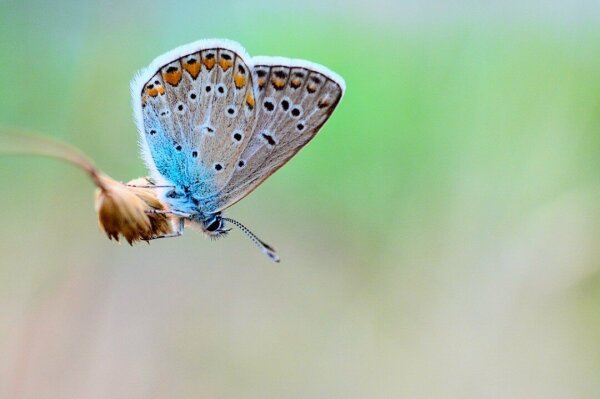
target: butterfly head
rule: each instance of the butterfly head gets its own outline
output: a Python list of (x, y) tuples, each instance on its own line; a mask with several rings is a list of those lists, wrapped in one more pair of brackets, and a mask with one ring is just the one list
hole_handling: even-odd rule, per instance
[(203, 219), (197, 216), (192, 216), (190, 219), (193, 224), (201, 229), (203, 233), (214, 239), (221, 237), (227, 234), (232, 229), (224, 227), (224, 223), (227, 222), (237, 227), (266, 255), (275, 262), (279, 262), (279, 257), (274, 249), (259, 238), (246, 227), (238, 221), (234, 219), (223, 217), (220, 212), (218, 212)]
[(202, 208), (201, 203), (193, 194), (189, 187), (174, 187), (166, 192), (165, 197), (165, 201), (171, 208), (188, 215), (186, 217), (191, 223), (195, 227), (211, 238), (217, 238), (227, 234), (230, 229), (224, 229), (224, 221), (220, 212), (212, 213), (208, 213)]
[(231, 229), (224, 229), (224, 221), (222, 217), (220, 212), (215, 214), (211, 215), (207, 218), (197, 221), (199, 224), (203, 232), (211, 238), (215, 239), (223, 236), (227, 234)]

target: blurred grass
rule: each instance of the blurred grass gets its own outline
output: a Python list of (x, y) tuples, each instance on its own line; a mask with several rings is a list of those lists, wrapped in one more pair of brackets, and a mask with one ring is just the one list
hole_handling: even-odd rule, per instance
[[(596, 397), (600, 387), (592, 377), (600, 370), (598, 274), (600, 255), (597, 249), (600, 187), (600, 34), (595, 13), (565, 13), (564, 21), (526, 14), (511, 18), (502, 13), (478, 18), (476, 5), (460, 4), (456, 15), (419, 10), (417, 22), (402, 14), (403, 8), (364, 6), (357, 2), (302, 6), (268, 3), (270, 13), (235, 0), (215, 6), (190, 2), (176, 8), (164, 3), (123, 2), (111, 4), (67, 1), (60, 7), (39, 1), (0, 3), (0, 70), (5, 72), (0, 105), (0, 124), (43, 130), (83, 149), (105, 171), (122, 180), (145, 174), (137, 149), (128, 85), (135, 71), (172, 47), (204, 37), (228, 37), (241, 42), (252, 55), (272, 54), (309, 59), (327, 66), (344, 76), (349, 89), (338, 110), (313, 142), (252, 195), (230, 210), (280, 251), (286, 266), (273, 270), (240, 236), (210, 244), (191, 232), (180, 240), (133, 248), (113, 246), (96, 231), (89, 184), (80, 172), (44, 159), (0, 158), (0, 184), (5, 190), (0, 246), (0, 304), (8, 315), (0, 319), (0, 342), (15, 342), (10, 328), (37, 309), (59, 309), (69, 321), (54, 327), (68, 335), (87, 331), (60, 301), (62, 294), (90, 302), (90, 323), (113, 322), (117, 327), (88, 340), (96, 356), (63, 360), (57, 375), (78, 362), (119, 367), (104, 358), (112, 346), (130, 347), (110, 340), (131, 326), (121, 319), (140, 313), (136, 333), (143, 338), (124, 362), (133, 366), (146, 348), (155, 357), (143, 363), (182, 396), (203, 391), (224, 397), (257, 396), (270, 392), (285, 397), (329, 396), (416, 397), (476, 397), (488, 388), (498, 397)], [(180, 374), (173, 375), (157, 364), (172, 365)], [(96, 287), (90, 294), (68, 287)], [(58, 359), (70, 352), (58, 343)], [(111, 301), (133, 301), (122, 309)], [(159, 329), (165, 322), (173, 322), (173, 329)], [(110, 317), (101, 312), (102, 305), (111, 309)], [(159, 309), (146, 309), (145, 300)]]

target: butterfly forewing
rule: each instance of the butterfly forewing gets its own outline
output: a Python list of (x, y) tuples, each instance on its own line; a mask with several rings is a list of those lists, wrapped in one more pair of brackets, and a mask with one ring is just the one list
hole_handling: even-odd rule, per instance
[(225, 186), (212, 199), (215, 208), (221, 210), (230, 206), (245, 196), (284, 164), (313, 138), (332, 113), (343, 95), (344, 83), (338, 76), (321, 66), (303, 61), (266, 57), (254, 58), (254, 73), (258, 88), (256, 100), (257, 115), (253, 125), (249, 126), (247, 130), (251, 138), (241, 155), (236, 161), (235, 171)]
[(142, 144), (146, 161), (151, 171), (177, 186), (189, 189), (200, 198), (210, 197), (222, 189), (235, 170), (235, 162), (251, 137), (245, 131), (248, 125), (253, 125), (256, 112), (253, 79), (250, 68), (245, 60), (246, 54), (240, 46), (232, 42), (201, 41), (172, 51), (154, 61), (132, 85), (138, 90), (134, 105), (137, 114), (141, 114), (141, 123)]
[(252, 125), (255, 119), (253, 85), (250, 70), (246, 63), (232, 51), (220, 49), (217, 55), (217, 65), (214, 72), (216, 76), (214, 87), (210, 90), (214, 99), (207, 107), (211, 108), (210, 119), (205, 121), (215, 131), (204, 136), (202, 146), (202, 162), (208, 167), (216, 171), (214, 183), (216, 187), (222, 188), (235, 170), (235, 161), (250, 138), (245, 132), (248, 125)]

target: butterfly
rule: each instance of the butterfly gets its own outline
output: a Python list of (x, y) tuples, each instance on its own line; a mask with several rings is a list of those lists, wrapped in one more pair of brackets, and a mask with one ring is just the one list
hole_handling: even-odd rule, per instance
[(278, 57), (250, 57), (239, 43), (225, 39), (199, 40), (177, 48), (158, 57), (136, 75), (131, 84), (135, 120), (137, 125), (142, 156), (148, 168), (152, 185), (159, 190), (158, 197), (170, 207), (169, 211), (177, 220), (176, 232), (158, 238), (181, 235), (185, 225), (197, 226), (212, 238), (227, 234), (226, 221), (238, 227), (273, 261), (280, 260), (275, 251), (236, 220), (224, 217), (222, 212), (246, 196), (288, 161), (313, 138), (334, 111), (345, 91), (345, 82), (339, 75), (325, 67), (308, 61)]

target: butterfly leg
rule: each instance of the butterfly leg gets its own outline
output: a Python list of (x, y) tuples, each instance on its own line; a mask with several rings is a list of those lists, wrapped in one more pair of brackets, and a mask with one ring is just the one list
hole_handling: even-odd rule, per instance
[(178, 216), (182, 218), (190, 218), (190, 214), (174, 210), (164, 210), (153, 209), (145, 211), (146, 214), (164, 214)]
[(175, 232), (163, 235), (152, 237), (147, 241), (152, 240), (164, 238), (178, 237), (182, 235), (183, 233), (185, 223), (185, 219), (183, 218), (179, 218), (177, 222), (178, 224), (177, 230)]
[[(148, 177), (137, 178), (125, 184), (129, 187), (142, 188), (170, 188), (174, 189), (176, 187), (172, 185), (156, 185), (152, 179)], [(148, 184), (143, 184), (144, 182)]]
[(141, 185), (131, 184), (127, 184), (128, 187), (143, 188), (175, 188), (175, 186), (169, 185)]

